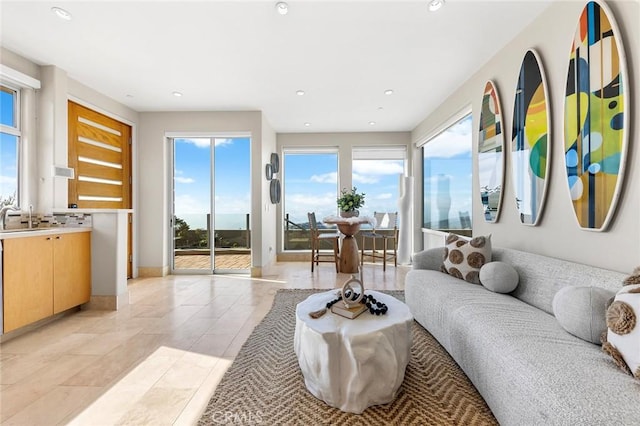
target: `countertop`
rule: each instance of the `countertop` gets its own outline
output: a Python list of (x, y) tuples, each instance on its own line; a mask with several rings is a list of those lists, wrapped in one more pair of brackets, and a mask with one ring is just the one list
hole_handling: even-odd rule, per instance
[(109, 214), (128, 213), (132, 213), (135, 211), (132, 209), (107, 209), (85, 208), (62, 208), (60, 209), (53, 209), (53, 213), (56, 214), (60, 213), (67, 214), (71, 213), (90, 214)]
[(81, 232), (91, 232), (93, 228), (87, 227), (53, 227), (49, 228), (36, 228), (33, 230), (6, 230), (0, 231), (0, 240), (6, 239), (31, 237), (35, 236), (54, 235)]

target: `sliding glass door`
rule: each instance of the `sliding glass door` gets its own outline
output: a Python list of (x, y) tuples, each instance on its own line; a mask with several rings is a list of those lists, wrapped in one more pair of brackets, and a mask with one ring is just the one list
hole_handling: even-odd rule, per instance
[(171, 139), (173, 158), (173, 206), (172, 271), (177, 272), (210, 273), (215, 272), (248, 272), (251, 266), (250, 199), (250, 137), (221, 138), (217, 137), (176, 137)]

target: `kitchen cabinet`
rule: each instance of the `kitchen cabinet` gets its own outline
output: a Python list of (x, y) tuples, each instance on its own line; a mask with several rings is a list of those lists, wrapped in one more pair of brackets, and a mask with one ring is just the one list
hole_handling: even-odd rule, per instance
[(53, 263), (54, 267), (53, 280), (53, 313), (55, 314), (89, 301), (91, 294), (91, 233), (85, 232), (60, 235), (53, 236)]
[(8, 332), (89, 301), (91, 289), (90, 232), (77, 232), (4, 239), (3, 244), (3, 332)]
[(3, 247), (3, 297), (4, 333), (44, 318), (53, 314), (53, 253), (52, 236), (42, 236), (40, 237), (28, 237), (5, 240)]

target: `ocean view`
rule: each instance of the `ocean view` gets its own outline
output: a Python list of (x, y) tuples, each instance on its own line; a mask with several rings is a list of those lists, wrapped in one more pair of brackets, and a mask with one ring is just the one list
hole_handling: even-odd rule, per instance
[[(247, 229), (246, 223), (247, 219), (247, 214), (217, 214), (215, 217), (215, 228), (221, 230), (242, 230)], [(197, 229), (207, 229), (207, 214), (176, 214), (177, 217), (184, 220), (188, 224), (190, 229), (194, 230)]]

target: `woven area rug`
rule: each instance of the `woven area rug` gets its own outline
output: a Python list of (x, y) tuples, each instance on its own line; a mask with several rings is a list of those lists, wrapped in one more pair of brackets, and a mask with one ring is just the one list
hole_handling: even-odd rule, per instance
[[(431, 335), (414, 321), (411, 357), (397, 399), (388, 404), (370, 407), (360, 415), (343, 412), (327, 405), (307, 391), (293, 348), (296, 304), (318, 290), (279, 290), (275, 297), (272, 309), (252, 333), (218, 386), (198, 424), (201, 425), (232, 424), (299, 425), (496, 425), (496, 420), (475, 388), (455, 362)], [(403, 301), (404, 291), (384, 291)]]

